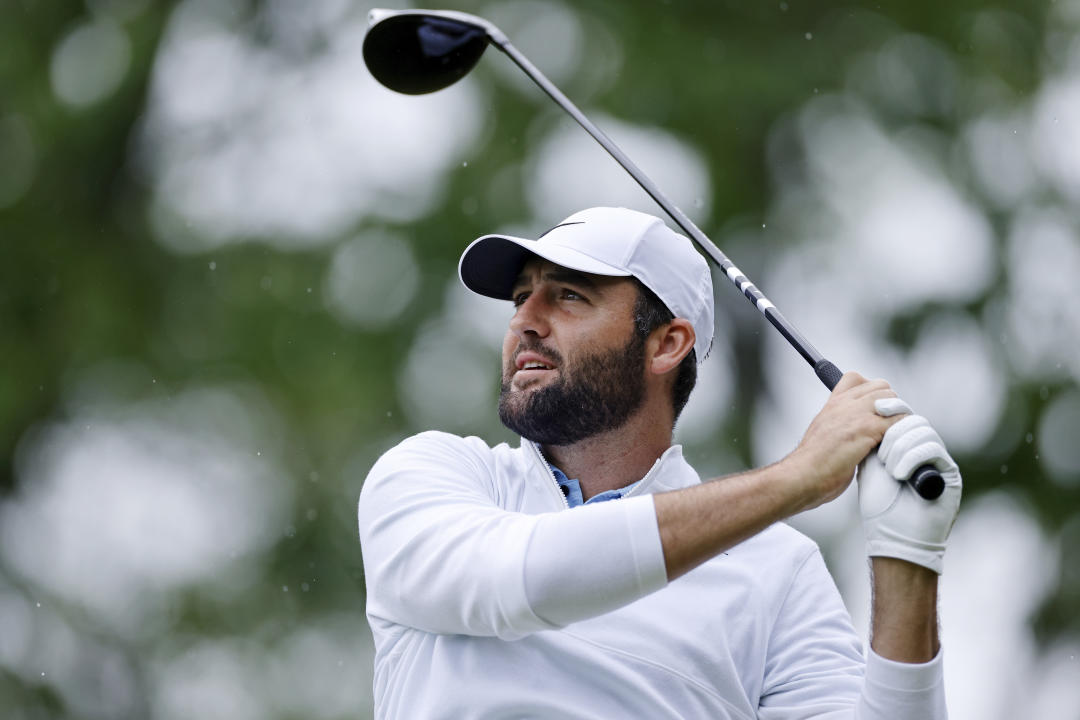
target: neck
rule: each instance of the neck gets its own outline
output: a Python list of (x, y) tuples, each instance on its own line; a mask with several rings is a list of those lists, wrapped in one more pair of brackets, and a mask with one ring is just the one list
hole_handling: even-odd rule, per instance
[(585, 500), (605, 491), (624, 487), (641, 479), (651, 469), (655, 462), (671, 445), (671, 422), (665, 422), (655, 414), (639, 411), (621, 427), (569, 445), (541, 446), (546, 458), (569, 477), (578, 479)]

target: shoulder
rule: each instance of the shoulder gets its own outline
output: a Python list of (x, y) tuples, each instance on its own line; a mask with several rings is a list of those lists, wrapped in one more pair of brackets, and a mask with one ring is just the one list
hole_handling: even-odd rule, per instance
[(436, 468), (456, 468), (475, 470), (489, 466), (494, 462), (505, 446), (492, 447), (476, 436), (463, 437), (440, 431), (427, 431), (406, 438), (382, 454), (374, 464), (368, 476), (369, 480), (381, 475), (411, 468), (421, 470)]
[(430, 485), (442, 481), (462, 481), (467, 479), (472, 483), (490, 484), (499, 467), (520, 462), (520, 448), (511, 448), (504, 443), (492, 447), (480, 438), (474, 436), (464, 437), (440, 431), (428, 431), (406, 438), (380, 456), (367, 475), (362, 493), (372, 486), (395, 480), (398, 485), (405, 479)]
[(796, 632), (812, 625), (820, 629), (830, 629), (848, 638), (852, 633), (850, 619), (816, 542), (785, 523), (777, 523), (730, 550), (731, 557), (750, 578), (747, 582), (753, 584), (758, 593), (757, 600), (765, 617), (771, 618), (772, 633)]
[(784, 523), (776, 523), (737, 546), (737, 552), (747, 560), (762, 567), (768, 566), (775, 567), (779, 564), (786, 570), (789, 577), (795, 576), (811, 557), (820, 554), (817, 543), (799, 531)]
[(380, 459), (411, 455), (420, 456), (443, 455), (454, 455), (484, 457), (492, 454), (496, 451), (480, 438), (473, 436), (464, 437), (441, 431), (425, 431), (404, 439), (384, 453)]

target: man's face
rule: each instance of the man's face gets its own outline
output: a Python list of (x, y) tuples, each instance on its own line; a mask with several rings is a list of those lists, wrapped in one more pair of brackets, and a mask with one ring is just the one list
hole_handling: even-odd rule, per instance
[(516, 309), (503, 345), (503, 372), (499, 406), (500, 419), (507, 427), (526, 438), (549, 446), (570, 444), (622, 426), (642, 404), (645, 395), (644, 342), (633, 329), (633, 310), (639, 293), (631, 279), (583, 274), (537, 259), (527, 263), (512, 291)]

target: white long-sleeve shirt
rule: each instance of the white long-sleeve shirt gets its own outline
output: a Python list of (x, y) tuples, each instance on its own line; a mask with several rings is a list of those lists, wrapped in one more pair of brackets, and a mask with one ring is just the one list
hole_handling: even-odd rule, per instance
[(814, 542), (779, 523), (668, 584), (652, 495), (701, 482), (676, 445), (667, 451), (624, 499), (569, 509), (549, 467), (532, 443), (491, 448), (481, 440), (431, 432), (411, 437), (379, 458), (366, 480), (359, 503), (359, 524), (368, 595), (368, 615), (376, 646), (374, 685), (377, 718), (676, 718), (930, 720), (946, 717), (940, 655), (924, 665), (897, 664), (870, 653), (865, 661), (849, 616)]

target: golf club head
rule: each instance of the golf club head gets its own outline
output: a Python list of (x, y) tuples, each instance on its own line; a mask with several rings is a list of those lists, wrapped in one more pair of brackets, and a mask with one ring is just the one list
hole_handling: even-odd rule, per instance
[(431, 93), (453, 84), (463, 77), (475, 66), (488, 44), (489, 36), (485, 21), (462, 13), (431, 11), (390, 11), (375, 9), (369, 15), (370, 25), (363, 42), (364, 60), (373, 76), (382, 84), (392, 90), (411, 95)]

